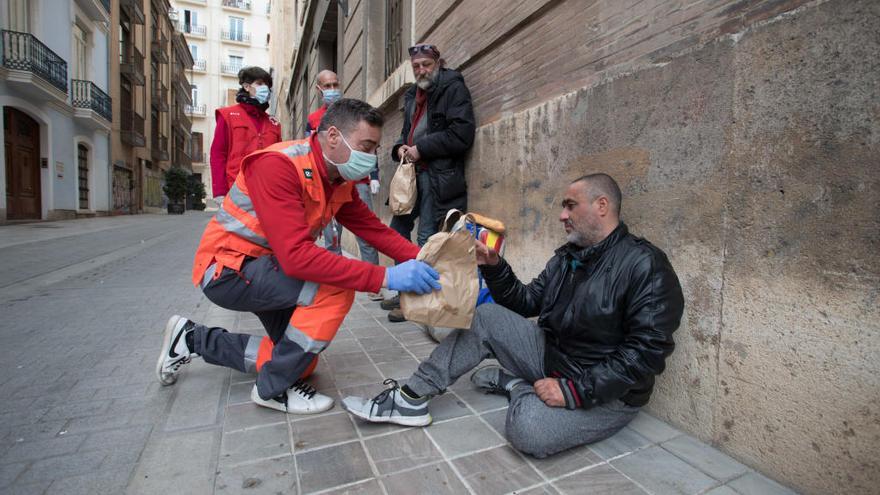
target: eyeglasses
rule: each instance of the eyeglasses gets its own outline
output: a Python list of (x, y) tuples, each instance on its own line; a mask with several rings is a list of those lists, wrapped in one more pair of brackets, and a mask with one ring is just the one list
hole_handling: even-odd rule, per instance
[(419, 44), (408, 48), (408, 52), (411, 57), (419, 53), (421, 53), (433, 56), (440, 51), (435, 46), (430, 44)]

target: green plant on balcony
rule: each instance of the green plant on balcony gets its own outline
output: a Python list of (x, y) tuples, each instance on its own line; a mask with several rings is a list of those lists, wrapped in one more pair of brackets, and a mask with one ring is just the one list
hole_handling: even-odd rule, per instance
[(169, 214), (183, 214), (185, 210), (185, 201), (188, 191), (189, 173), (180, 167), (172, 167), (164, 172), (165, 183), (163, 187), (163, 191), (168, 199), (167, 210)]

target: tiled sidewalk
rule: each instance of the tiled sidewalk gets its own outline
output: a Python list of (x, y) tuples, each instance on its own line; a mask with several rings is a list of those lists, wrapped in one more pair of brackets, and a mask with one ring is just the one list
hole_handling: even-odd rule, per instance
[[(190, 365), (178, 383), (164, 432), (153, 437), (133, 478), (129, 491), (153, 493), (186, 483), (220, 493), (343, 493), (376, 494), (465, 493), (484, 494), (519, 493), (700, 494), (772, 494), (793, 493), (718, 451), (644, 413), (613, 438), (541, 460), (517, 453), (502, 436), (507, 403), (503, 397), (481, 394), (465, 378), (430, 404), (434, 423), (423, 429), (364, 423), (352, 418), (337, 405), (330, 412), (314, 416), (288, 416), (253, 405), (248, 398), (255, 377), (214, 367), (199, 361)], [(383, 390), (382, 380), (406, 378), (435, 345), (416, 324), (388, 322), (378, 304), (360, 295), (334, 341), (323, 356), (312, 382), (321, 392), (338, 398), (350, 395), (372, 396)], [(208, 307), (205, 322), (256, 334), (263, 333), (256, 317)], [(222, 424), (219, 448), (208, 427), (215, 419)], [(178, 481), (162, 478), (172, 468)], [(220, 389), (222, 399), (204, 401)]]

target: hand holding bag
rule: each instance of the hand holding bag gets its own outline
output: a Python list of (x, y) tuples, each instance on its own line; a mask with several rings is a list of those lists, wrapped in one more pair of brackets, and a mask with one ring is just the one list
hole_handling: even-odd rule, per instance
[(417, 197), (417, 189), (415, 163), (405, 162), (402, 157), (400, 163), (391, 181), (389, 189), (389, 206), (393, 215), (405, 215), (411, 213), (415, 205)]
[(421, 249), (417, 258), (431, 265), (440, 275), (441, 290), (422, 295), (402, 292), (400, 296), (402, 312), (408, 321), (439, 327), (470, 328), (479, 291), (474, 236), (467, 227), (469, 223), (472, 229), (475, 223), (473, 217), (453, 209), (448, 212), (441, 231), (431, 236)]

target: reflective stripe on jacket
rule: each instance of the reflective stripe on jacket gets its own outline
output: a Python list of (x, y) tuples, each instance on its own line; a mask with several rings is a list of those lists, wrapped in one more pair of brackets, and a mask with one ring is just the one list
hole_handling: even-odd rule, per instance
[[(217, 213), (208, 223), (195, 256), (192, 276), (194, 285), (199, 286), (210, 265), (216, 263), (214, 278), (218, 276), (226, 266), (238, 272), (245, 257), (258, 257), (273, 253), (265, 233), (258, 219), (245, 182), (243, 172), (239, 174)], [(317, 239), (321, 232), (343, 205), (353, 199), (353, 183), (347, 182), (335, 188), (330, 198), (326, 198), (322, 178), (314, 160), (308, 139), (278, 143), (248, 155), (242, 162), (249, 165), (267, 153), (281, 153), (298, 172), (307, 224), (311, 238)]]

